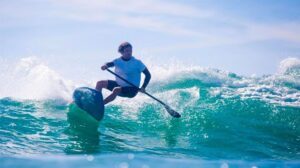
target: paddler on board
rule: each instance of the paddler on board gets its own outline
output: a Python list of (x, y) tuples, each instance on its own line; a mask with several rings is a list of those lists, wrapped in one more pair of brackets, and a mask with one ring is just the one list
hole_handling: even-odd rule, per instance
[[(116, 76), (116, 80), (102, 80), (97, 82), (96, 86), (96, 90), (102, 93), (102, 88), (108, 89), (112, 92), (109, 96), (104, 99), (104, 105), (114, 100), (117, 96), (124, 97), (132, 98), (136, 96), (139, 91), (145, 94), (145, 90), (151, 78), (151, 75), (149, 71), (142, 61), (132, 56), (132, 45), (128, 42), (124, 42), (119, 46), (118, 51), (121, 55), (121, 57), (115, 59), (111, 62), (107, 63), (100, 68), (103, 70), (105, 70), (111, 67), (115, 67), (115, 73), (121, 77), (125, 79), (134, 85), (133, 86)], [(141, 88), (139, 87), (141, 79), (141, 73), (145, 74), (145, 78)]]

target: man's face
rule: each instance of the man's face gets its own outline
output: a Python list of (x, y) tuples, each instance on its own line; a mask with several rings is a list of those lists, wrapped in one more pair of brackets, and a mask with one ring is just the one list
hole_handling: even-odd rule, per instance
[(125, 59), (129, 59), (132, 55), (132, 47), (127, 47), (123, 50), (122, 55)]

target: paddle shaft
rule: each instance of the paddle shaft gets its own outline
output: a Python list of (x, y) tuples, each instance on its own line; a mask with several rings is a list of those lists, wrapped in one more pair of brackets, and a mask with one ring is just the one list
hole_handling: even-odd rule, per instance
[[(138, 88), (139, 90), (139, 88), (130, 82), (119, 75), (115, 73), (109, 69), (107, 68), (106, 70), (116, 76), (132, 86)], [(162, 104), (162, 105), (167, 106), (165, 103), (153, 96), (145, 91), (146, 92), (141, 92), (147, 95), (153, 99), (157, 101)]]

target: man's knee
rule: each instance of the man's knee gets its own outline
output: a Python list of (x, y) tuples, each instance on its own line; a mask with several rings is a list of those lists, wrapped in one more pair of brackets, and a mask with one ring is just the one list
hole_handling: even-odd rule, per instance
[(108, 82), (109, 81), (103, 80), (102, 81), (98, 81), (96, 85), (97, 90), (98, 89), (103, 88), (107, 88)]

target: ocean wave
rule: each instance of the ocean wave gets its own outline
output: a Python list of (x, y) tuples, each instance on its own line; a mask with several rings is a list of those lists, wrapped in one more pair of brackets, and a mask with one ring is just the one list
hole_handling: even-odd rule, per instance
[[(168, 115), (163, 106), (141, 94), (132, 99), (118, 99), (113, 103), (106, 106), (104, 117), (98, 129), (99, 133), (95, 133), (86, 127), (82, 127), (79, 121), (76, 125), (77, 129), (73, 129), (67, 118), (68, 104), (59, 100), (21, 100), (9, 98), (0, 98), (0, 115), (1, 155), (18, 156), (38, 155), (46, 153), (53, 154), (88, 154), (113, 153), (140, 152), (157, 156), (184, 158), (233, 159), (281, 159), (288, 160), (299, 159), (299, 121), (299, 107), (279, 105), (255, 98), (244, 98), (240, 95), (231, 93), (237, 88), (200, 85), (194, 84), (188, 87), (183, 87), (171, 82), (172, 87), (166, 86), (162, 92), (153, 90), (153, 94), (164, 101), (181, 114), (182, 118), (174, 119)], [(257, 92), (274, 94), (270, 88), (260, 88)]]

